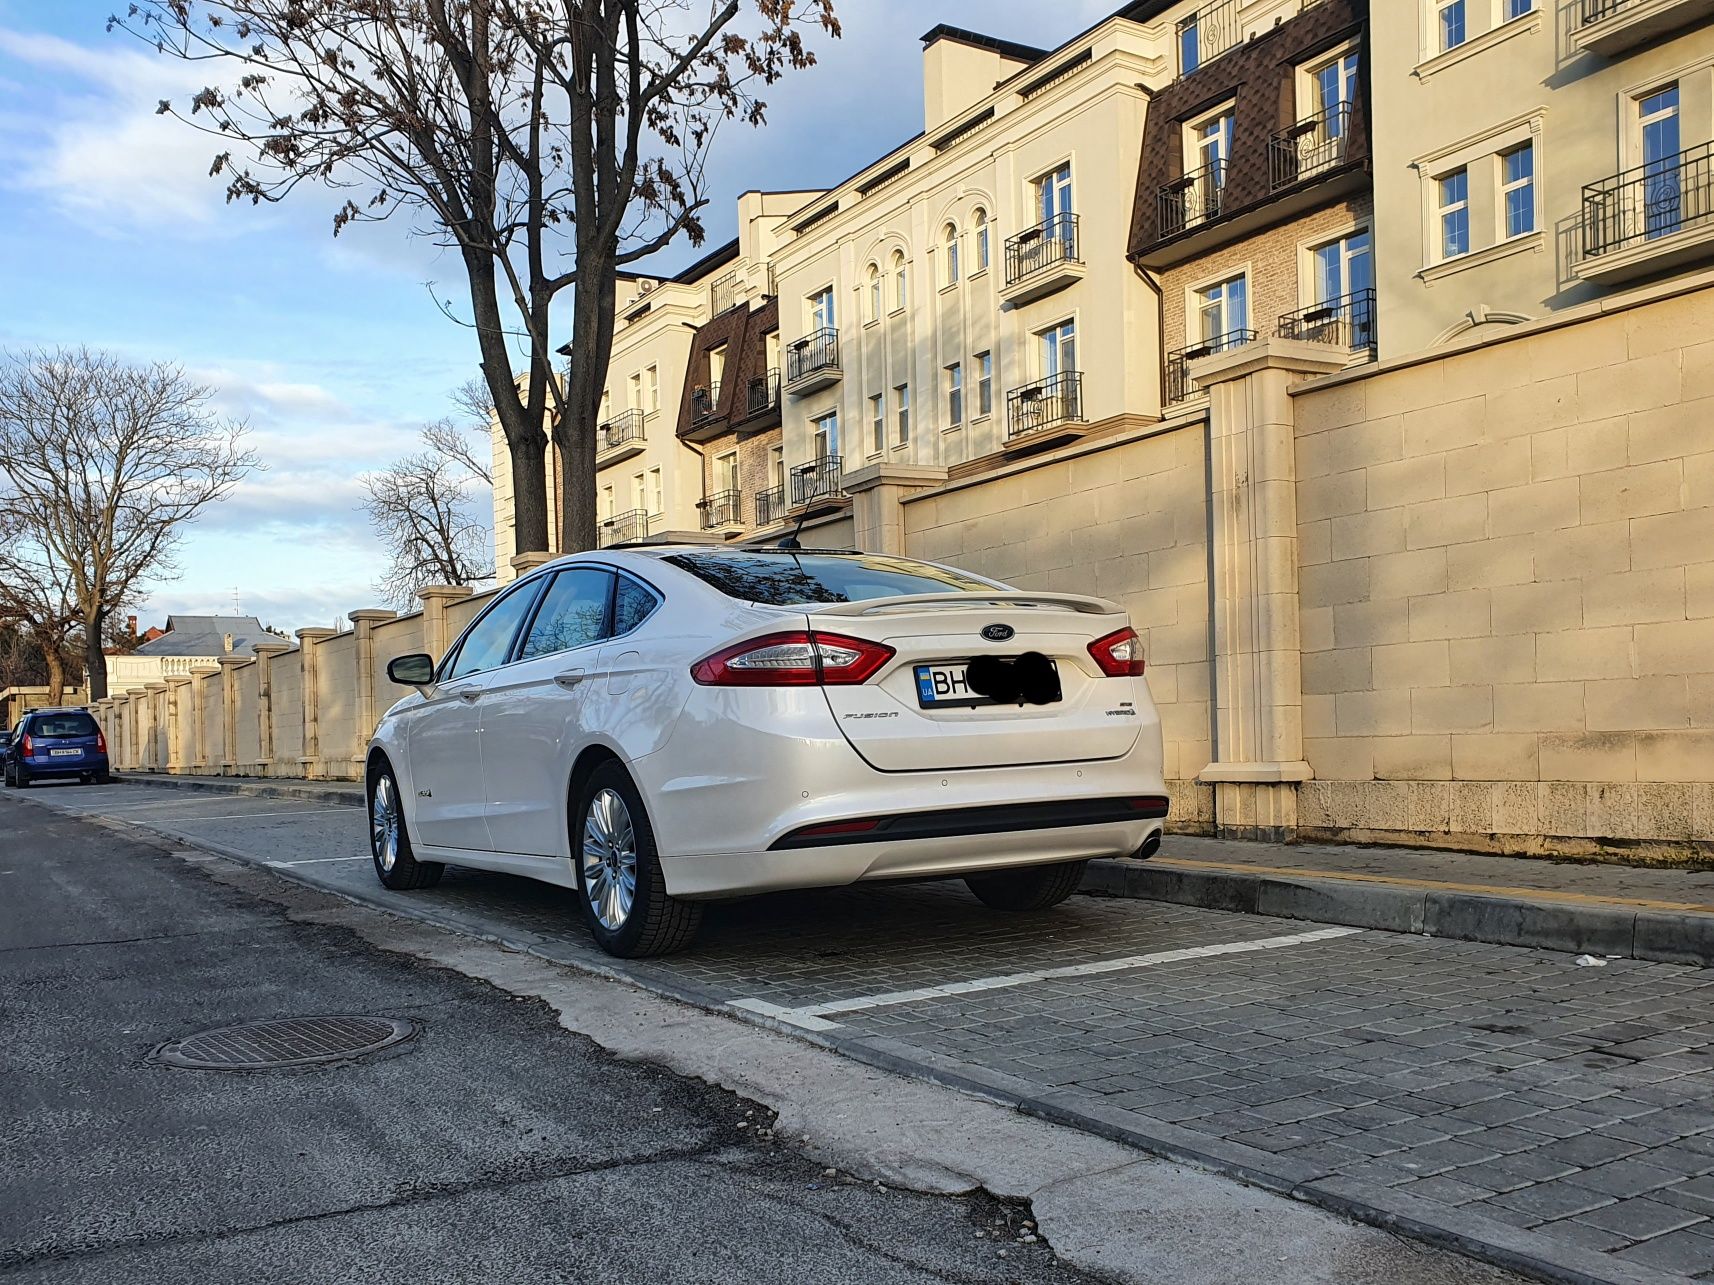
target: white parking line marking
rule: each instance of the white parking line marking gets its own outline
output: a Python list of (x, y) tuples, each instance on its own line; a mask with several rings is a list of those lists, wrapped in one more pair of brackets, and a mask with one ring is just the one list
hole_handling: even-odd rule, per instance
[(309, 815), (340, 812), (356, 814), (353, 809), (345, 807), (334, 807), (302, 810), (288, 810), (254, 813), (217, 815), (213, 816), (197, 815), (162, 818), (162, 820), (177, 822), (226, 820)]
[(1287, 948), (1358, 934), (1364, 930), (1350, 927), (1331, 927), (1291, 935), (1195, 947), (963, 981), (789, 1008), (752, 998), (729, 1001), (729, 1005), (808, 1030), (827, 1030), (837, 1027), (826, 1016), (988, 990), (1009, 988), (1051, 979), (1104, 974), (1193, 959)]
[(273, 867), (291, 867), (309, 864), (329, 863), (353, 861), (368, 861), (373, 859), (368, 856), (346, 856), (339, 857), (286, 861), (268, 860), (264, 864)]

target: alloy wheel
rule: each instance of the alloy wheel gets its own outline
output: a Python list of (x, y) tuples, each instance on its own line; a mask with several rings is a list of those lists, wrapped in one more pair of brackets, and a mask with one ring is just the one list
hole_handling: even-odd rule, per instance
[(603, 788), (591, 799), (584, 821), (582, 852), (582, 871), (586, 896), (592, 912), (605, 930), (616, 932), (622, 928), (630, 917), (636, 894), (637, 868), (636, 836), (630, 813), (622, 797), (615, 790)]
[(391, 873), (398, 858), (400, 825), (395, 785), (390, 774), (383, 774), (377, 781), (371, 803), (371, 835), (372, 851), (383, 872)]

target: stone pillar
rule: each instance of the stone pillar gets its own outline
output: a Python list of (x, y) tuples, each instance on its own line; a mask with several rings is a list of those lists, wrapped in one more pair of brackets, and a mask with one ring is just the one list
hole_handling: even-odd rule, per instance
[(144, 761), (145, 765), (150, 772), (164, 772), (167, 768), (167, 749), (165, 741), (167, 719), (163, 700), (167, 687), (166, 682), (152, 682), (145, 685), (146, 724), (147, 728)]
[(1209, 393), (1210, 518), (1215, 705), (1214, 759), (1199, 776), (1215, 786), (1215, 823), (1221, 835), (1274, 840), (1289, 838), (1297, 825), (1297, 785), (1312, 775), (1303, 750), (1294, 413), (1289, 387), (1303, 378), (1344, 368), (1346, 355), (1323, 345), (1269, 338), (1195, 361), (1188, 374)]
[(305, 779), (315, 779), (321, 775), (318, 719), (319, 715), (319, 658), (317, 654), (319, 645), (328, 638), (336, 636), (337, 630), (329, 628), (308, 628), (296, 631), (302, 668), (302, 716), (303, 746), (301, 762)]
[(207, 773), (211, 763), (210, 755), (213, 748), (208, 744), (206, 710), (209, 683), (205, 679), (220, 672), (218, 664), (211, 661), (193, 663), (190, 667), (192, 702), (194, 760), (193, 769), (199, 773)]
[(281, 640), (259, 642), (253, 645), (258, 671), (258, 742), (259, 770), (265, 776), (275, 775), (273, 762), (274, 754), (272, 663), (275, 657), (291, 649), (291, 645)]
[(368, 743), (379, 718), (376, 702), (374, 639), (374, 629), (377, 624), (396, 618), (396, 612), (380, 609), (362, 609), (348, 614), (354, 626), (354, 662), (357, 687), (354, 715), (353, 743), (351, 749), (352, 775), (362, 779)]
[(509, 564), (513, 572), (513, 579), (520, 578), (537, 568), (555, 559), (557, 555), (544, 551), (532, 551), (515, 555), (510, 560)]
[(236, 668), (251, 663), (249, 656), (223, 655), (216, 659), (221, 675), (221, 699), (222, 703), (220, 768), (222, 776), (236, 774), (238, 765), (236, 759), (238, 746), (237, 723), (237, 683)]
[(464, 586), (426, 585), (417, 592), (422, 604), (424, 650), (438, 661), (443, 657), (452, 640), (446, 616), (448, 605), (473, 595), (472, 589)]
[(173, 674), (166, 677), (167, 741), (167, 763), (169, 771), (179, 773), (186, 771), (190, 765), (186, 761), (182, 751), (182, 730), (186, 692), (192, 680), (188, 674)]
[(867, 552), (904, 556), (907, 552), (902, 501), (907, 495), (944, 483), (949, 473), (945, 467), (881, 463), (864, 467), (842, 477), (842, 487), (853, 499), (854, 542), (857, 548)]

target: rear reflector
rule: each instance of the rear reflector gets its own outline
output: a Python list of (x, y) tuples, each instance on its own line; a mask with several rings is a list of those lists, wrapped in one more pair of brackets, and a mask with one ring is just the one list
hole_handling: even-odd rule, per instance
[(880, 824), (879, 819), (862, 819), (850, 821), (811, 826), (793, 832), (790, 838), (799, 841), (807, 841), (823, 838), (868, 833), (876, 830)]
[(787, 833), (769, 847), (775, 851), (848, 844), (940, 838), (1111, 824), (1129, 824), (1138, 820), (1165, 818), (1170, 804), (1166, 796), (1137, 796), (1125, 798), (1070, 799), (1044, 803), (994, 804), (859, 819), (814, 825)]
[(1128, 627), (1096, 640), (1088, 645), (1088, 651), (1104, 675), (1109, 677), (1140, 676), (1144, 673), (1144, 660), (1141, 642), (1134, 630)]
[(790, 686), (855, 685), (868, 681), (895, 653), (893, 648), (874, 642), (826, 633), (799, 631), (772, 634), (742, 642), (697, 661), (690, 671), (694, 681), (701, 685), (732, 686)]

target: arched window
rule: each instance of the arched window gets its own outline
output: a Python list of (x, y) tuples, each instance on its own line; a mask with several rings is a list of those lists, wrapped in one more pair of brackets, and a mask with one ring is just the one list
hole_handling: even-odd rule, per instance
[(975, 248), (976, 262), (975, 271), (980, 272), (988, 269), (990, 258), (990, 232), (988, 218), (984, 209), (978, 207), (973, 214), (973, 222), (975, 233)]
[(871, 263), (868, 269), (868, 296), (867, 319), (871, 321), (878, 320), (882, 313), (882, 279), (879, 264)]
[(959, 231), (956, 224), (950, 222), (943, 228), (943, 242), (945, 257), (946, 285), (956, 285), (960, 279), (959, 246)]
[(892, 257), (892, 270), (894, 281), (894, 307), (898, 309), (906, 308), (908, 301), (906, 259), (902, 250), (895, 250)]

